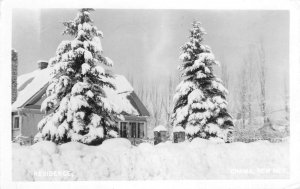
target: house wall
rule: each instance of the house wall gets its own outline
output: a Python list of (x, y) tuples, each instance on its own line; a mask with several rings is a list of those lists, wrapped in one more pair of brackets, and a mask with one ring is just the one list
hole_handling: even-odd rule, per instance
[(38, 132), (37, 125), (42, 118), (43, 118), (43, 114), (39, 114), (27, 112), (21, 114), (22, 118), (21, 130), (21, 134), (24, 136), (30, 137), (34, 137), (37, 133)]
[(19, 135), (20, 135), (21, 132), (20, 129), (12, 129), (12, 139), (13, 139)]
[(21, 128), (17, 129), (14, 128), (14, 116), (18, 116), (18, 113), (16, 112), (12, 112), (11, 123), (12, 134), (11, 132), (12, 135), (11, 136), (13, 140), (16, 136), (20, 135), (21, 131)]
[[(24, 109), (19, 112), (20, 113), (14, 112), (13, 111), (12, 116), (15, 115), (19, 115), (21, 118), (20, 129), (18, 130), (12, 130), (12, 136), (13, 138), (21, 134), (23, 136), (28, 137), (32, 137), (32, 138), (36, 135), (38, 131), (37, 126), (39, 122), (43, 118), (44, 114), (41, 114), (39, 110), (37, 109), (28, 109), (32, 106), (28, 106), (27, 109)], [(146, 139), (147, 137), (147, 132), (148, 128), (147, 127), (147, 121), (146, 117), (140, 116), (123, 116), (125, 117), (125, 121), (123, 122), (127, 122), (129, 126), (129, 123), (132, 122), (139, 123), (143, 123), (144, 125), (144, 134), (143, 138)], [(129, 133), (131, 133), (131, 128), (129, 127)], [(130, 137), (127, 139), (132, 140), (130, 139), (136, 140)], [(120, 130), (120, 121), (118, 124)]]

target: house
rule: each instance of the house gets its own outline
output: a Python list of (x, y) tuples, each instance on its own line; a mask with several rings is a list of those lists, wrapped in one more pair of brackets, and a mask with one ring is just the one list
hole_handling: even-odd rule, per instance
[[(39, 61), (38, 64), (39, 69), (29, 73), (18, 76), (17, 81), (18, 81), (17, 90), (17, 99), (12, 105), (12, 139), (18, 136), (32, 139), (36, 134), (38, 132), (37, 127), (38, 122), (46, 115), (40, 111), (41, 104), (46, 97), (45, 93), (50, 79), (51, 68), (48, 68), (48, 63), (43, 61)], [(111, 82), (116, 86), (116, 91), (108, 88), (104, 89), (107, 95), (108, 100), (117, 105), (120, 109), (125, 120), (118, 123), (120, 137), (125, 137), (132, 141), (136, 141), (136, 139), (146, 139), (148, 130), (147, 127), (147, 118), (150, 116), (148, 111), (134, 91), (134, 89), (125, 77), (121, 75), (115, 75)]]

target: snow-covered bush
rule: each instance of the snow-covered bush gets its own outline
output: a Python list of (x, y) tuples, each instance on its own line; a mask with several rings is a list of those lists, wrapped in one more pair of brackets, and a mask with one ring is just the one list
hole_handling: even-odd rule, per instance
[(216, 138), (220, 138), (226, 142), (231, 142), (232, 140), (233, 123), (230, 115), (227, 111), (227, 105), (226, 96), (228, 93), (227, 89), (223, 86), (222, 81), (213, 74), (213, 65), (220, 65), (216, 60), (209, 46), (203, 44), (203, 37), (205, 33), (199, 22), (194, 22), (190, 34), (189, 41), (183, 45), (180, 59), (184, 62), (177, 68), (181, 71), (183, 79), (176, 89), (176, 93), (174, 96), (174, 107), (172, 117), (172, 121), (173, 127), (181, 126), (185, 128), (185, 132), (189, 140), (191, 140), (196, 137), (200, 137), (205, 139)]
[(31, 145), (33, 142), (33, 137), (29, 137), (21, 135), (17, 135), (13, 140), (14, 143), (17, 143), (21, 145)]
[(235, 122), (234, 139), (235, 141), (244, 142), (252, 142), (258, 140), (268, 140), (272, 142), (279, 142), (283, 140), (287, 137), (289, 136), (289, 124), (288, 120), (281, 119), (279, 120), (273, 120), (273, 119), (269, 122), (265, 124), (263, 122), (263, 117), (254, 117), (251, 124), (248, 123), (248, 120), (245, 120), (245, 124), (243, 126), (242, 121), (243, 120), (236, 120)]
[(50, 69), (52, 69), (52, 78), (46, 92), (47, 97), (43, 102), (41, 106), (41, 110), (49, 114), (39, 122), (38, 127), (39, 133), (35, 136), (36, 141), (45, 140), (61, 143), (72, 141), (76, 141), (87, 144), (99, 144), (106, 138), (117, 137), (117, 120), (122, 118), (119, 113), (117, 108), (107, 100), (103, 87), (115, 88), (109, 79), (113, 76), (106, 72), (102, 66), (112, 66), (112, 61), (108, 58), (103, 56), (103, 52), (100, 40), (103, 35), (92, 22), (89, 15), (92, 9), (81, 9), (74, 20), (63, 23), (66, 27), (64, 33), (73, 36), (73, 40), (66, 40), (61, 42), (56, 51), (56, 56), (50, 59)]
[(289, 142), (275, 143), (271, 143), (267, 141), (259, 141), (246, 144), (241, 142), (227, 143), (220, 139), (216, 140), (208, 140), (200, 138), (195, 138), (191, 142), (187, 141), (179, 143), (164, 142), (154, 146), (148, 143), (143, 143), (137, 146), (132, 146), (129, 140), (123, 138), (107, 139), (100, 146), (91, 146), (76, 142), (71, 142), (60, 145), (47, 141), (40, 142), (30, 146), (20, 146), (14, 143), (12, 148), (13, 176), (13, 181), (70, 180), (128, 180), (163, 179), (243, 179), (269, 179), (288, 178), (289, 174)]

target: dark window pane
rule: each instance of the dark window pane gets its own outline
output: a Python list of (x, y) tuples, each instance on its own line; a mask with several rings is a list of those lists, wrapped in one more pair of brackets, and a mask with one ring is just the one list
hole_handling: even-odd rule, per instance
[(144, 123), (139, 123), (139, 138), (143, 138), (144, 136)]
[(120, 136), (126, 138), (127, 138), (127, 123), (125, 122), (121, 122), (120, 132)]
[(14, 117), (14, 128), (17, 129), (19, 128), (19, 117)]
[(136, 138), (136, 129), (137, 131), (136, 127), (136, 123), (132, 122), (130, 123), (131, 129), (131, 136), (132, 138)]

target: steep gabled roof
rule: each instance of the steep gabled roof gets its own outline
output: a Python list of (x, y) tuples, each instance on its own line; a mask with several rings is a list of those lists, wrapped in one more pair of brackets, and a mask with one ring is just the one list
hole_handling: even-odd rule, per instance
[[(51, 78), (50, 74), (51, 72), (51, 68), (47, 68), (42, 70), (36, 70), (30, 73), (25, 74), (18, 77), (18, 94), (17, 99), (12, 105), (12, 111), (16, 111), (21, 108), (24, 108), (26, 105), (35, 103), (44, 95), (49, 82)], [(117, 90), (113, 90), (109, 88), (104, 89), (107, 95), (108, 100), (109, 100), (119, 108), (122, 113), (126, 115), (145, 116), (149, 116), (149, 113), (145, 107), (134, 92), (134, 89), (124, 76), (120, 75), (114, 75), (114, 80), (113, 78), (111, 82), (115, 85), (116, 89)]]

